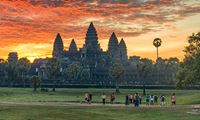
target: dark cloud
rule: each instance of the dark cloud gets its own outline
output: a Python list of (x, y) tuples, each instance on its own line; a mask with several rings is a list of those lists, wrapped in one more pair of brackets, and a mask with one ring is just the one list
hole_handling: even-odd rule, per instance
[(29, 3), (35, 6), (39, 5), (44, 7), (48, 6), (55, 7), (60, 7), (65, 5), (66, 1), (64, 0), (28, 0)]

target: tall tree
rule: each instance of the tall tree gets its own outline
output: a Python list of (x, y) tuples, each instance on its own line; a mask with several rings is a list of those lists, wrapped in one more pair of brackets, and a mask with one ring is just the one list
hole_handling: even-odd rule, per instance
[(48, 63), (46, 65), (46, 69), (48, 73), (49, 79), (54, 82), (53, 83), (52, 91), (55, 91), (56, 82), (57, 82), (58, 75), (60, 75), (60, 70), (61, 66), (58, 60), (59, 59), (54, 58), (50, 58), (48, 61)]
[(119, 92), (119, 85), (120, 79), (124, 74), (125, 71), (123, 65), (120, 63), (114, 63), (109, 69), (109, 76), (117, 81), (115, 81), (116, 83), (116, 92)]
[(159, 58), (158, 51), (159, 46), (160, 47), (162, 42), (160, 38), (155, 38), (153, 42), (153, 44), (157, 49), (157, 60)]
[(33, 86), (33, 91), (37, 91), (37, 88), (40, 86), (41, 80), (39, 76), (34, 75), (34, 76), (31, 77), (31, 79)]
[(146, 91), (145, 88), (146, 90), (145, 86), (149, 81), (146, 80), (148, 76), (152, 74), (153, 62), (152, 60), (145, 58), (144, 58), (140, 59), (140, 60), (137, 64), (137, 69), (141, 82), (142, 80), (143, 88), (143, 95), (146, 95)]
[(27, 74), (31, 66), (31, 65), (30, 61), (26, 58), (20, 58), (17, 63), (17, 69), (16, 67), (19, 76), (20, 78), (23, 82), (23, 86), (25, 87), (25, 82), (26, 84), (25, 77), (27, 77)]
[(176, 75), (179, 65), (180, 62), (179, 62), (178, 58), (172, 57), (168, 59), (167, 60), (165, 73), (167, 80), (167, 84), (174, 85), (175, 85), (176, 81)]
[(5, 71), (6, 67), (6, 63), (7, 64), (5, 60), (4, 59), (0, 59), (0, 84), (5, 84), (6, 74), (6, 69)]
[(143, 83), (144, 85), (147, 78), (152, 72), (153, 62), (152, 60), (146, 58), (142, 58), (142, 60), (141, 58), (137, 65), (137, 69), (140, 77), (142, 82), (143, 80), (145, 82)]
[(83, 69), (80, 63), (81, 62), (71, 62), (67, 67), (65, 70), (65, 74), (67, 78), (67, 79), (72, 80), (78, 80), (78, 79), (81, 75), (82, 73), (83, 75), (82, 71), (83, 73)]
[(185, 57), (182, 63), (181, 64), (179, 69), (177, 73), (177, 86), (180, 87), (181, 87), (193, 84), (200, 84), (200, 52), (200, 32), (196, 33), (198, 34), (194, 34), (188, 38), (188, 43), (189, 45), (185, 47), (184, 51), (185, 53)]
[(9, 61), (6, 65), (6, 69), (8, 80), (8, 85), (12, 87), (17, 79), (18, 78), (17, 69), (17, 61)]

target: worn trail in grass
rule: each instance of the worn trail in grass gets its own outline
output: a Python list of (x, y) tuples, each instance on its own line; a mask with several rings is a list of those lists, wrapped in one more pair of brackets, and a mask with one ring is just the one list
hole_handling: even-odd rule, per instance
[[(115, 91), (114, 89), (92, 89), (94, 88), (88, 89), (74, 89), (76, 88), (70, 89), (56, 89), (56, 92), (51, 92), (53, 91), (47, 92), (33, 92), (31, 88), (0, 88), (0, 102), (49, 102), (75, 102), (79, 103), (83, 101), (84, 101), (84, 96), (85, 92), (91, 92), (93, 95), (93, 102), (97, 103), (101, 102), (101, 95), (104, 91), (105, 94), (106, 92), (107, 98), (106, 102), (109, 102), (109, 98), (111, 93)], [(154, 90), (146, 90), (147, 93), (159, 96), (163, 93), (166, 97), (166, 100), (167, 104), (170, 104), (170, 98), (171, 94), (175, 92), (177, 97), (177, 104), (180, 105), (196, 104), (200, 104), (200, 90), (160, 90), (156, 89)], [(142, 94), (142, 90), (136, 89), (121, 89), (119, 94), (116, 94), (116, 102), (124, 103), (126, 94), (138, 92), (141, 96)], [(143, 103), (144, 101), (144, 95), (143, 98)]]
[[(167, 105), (165, 107), (155, 106), (145, 106), (144, 104), (139, 108), (135, 108), (131, 105), (126, 107), (124, 104), (125, 95), (137, 92), (141, 95), (143, 90), (135, 89), (121, 89), (120, 93), (116, 94), (116, 102), (121, 103), (112, 105), (108, 104), (104, 105), (100, 104), (97, 104), (101, 102), (101, 95), (104, 91), (108, 97), (107, 102), (109, 102), (109, 97), (111, 93), (115, 91), (114, 89), (56, 89), (56, 92), (33, 92), (31, 88), (0, 88), (0, 120), (130, 120), (134, 119), (143, 120), (199, 120), (200, 116), (200, 112), (198, 104), (200, 104), (200, 90), (146, 90), (148, 94), (158, 95), (165, 94), (166, 98)], [(94, 103), (90, 105), (86, 104), (80, 104), (84, 99), (85, 92), (91, 92), (93, 95), (93, 101)], [(170, 97), (175, 91), (177, 98), (177, 106), (170, 106)], [(144, 101), (144, 95), (143, 97), (143, 103)], [(196, 108), (193, 106), (197, 106)]]
[(49, 106), (27, 105), (26, 106), (20, 105), (0, 105), (0, 120), (67, 120), (104, 120), (129, 120), (133, 119), (146, 120), (199, 120), (200, 115), (199, 111), (197, 114), (192, 114), (191, 111), (194, 110), (190, 107), (181, 106), (173, 107), (144, 107), (140, 108), (126, 107), (101, 106)]

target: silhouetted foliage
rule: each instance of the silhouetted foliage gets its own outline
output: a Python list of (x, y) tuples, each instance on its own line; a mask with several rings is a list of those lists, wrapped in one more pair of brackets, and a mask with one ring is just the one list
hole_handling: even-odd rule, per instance
[[(83, 75), (83, 69), (80, 63), (81, 62), (71, 62), (67, 67), (65, 70), (65, 74), (67, 78), (67, 79), (72, 80), (78, 80), (78, 79), (81, 75), (82, 73)], [(86, 72), (85, 70), (84, 72)]]
[(41, 80), (39, 76), (33, 75), (31, 78), (31, 79), (33, 86), (33, 91), (37, 91), (37, 89), (40, 85)]
[(109, 76), (110, 76), (114, 79), (116, 80), (116, 92), (119, 92), (119, 84), (120, 80), (119, 82), (121, 76), (122, 77), (124, 74), (124, 70), (125, 72), (123, 65), (119, 63), (114, 63), (109, 69)]
[(17, 66), (17, 62), (16, 61), (12, 61), (11, 63), (11, 61), (7, 63), (6, 66), (7, 78), (9, 82), (9, 86), (11, 86), (12, 87), (17, 79), (18, 77)]
[(6, 80), (5, 82), (6, 78), (6, 76), (5, 78), (6, 74), (6, 64), (7, 64), (5, 60), (1, 59), (0, 60), (0, 84), (5, 84)]
[(194, 84), (200, 84), (200, 32), (196, 34), (194, 34), (188, 38), (188, 43), (189, 45), (185, 47), (184, 52), (186, 53), (183, 62), (180, 67), (177, 73), (177, 87), (182, 87)]
[(31, 65), (30, 61), (26, 58), (20, 58), (17, 63), (17, 67), (16, 67), (18, 74), (20, 78), (23, 82), (25, 88), (25, 77), (27, 77), (29, 69), (30, 69)]
[(55, 85), (57, 81), (57, 78), (60, 74), (60, 67), (61, 69), (60, 65), (61, 66), (59, 62), (56, 58), (52, 58), (48, 59), (48, 61), (46, 65), (46, 69), (48, 74), (49, 79), (54, 82), (52, 82), (53, 84), (52, 92), (53, 91), (55, 91), (55, 86), (57, 85)]

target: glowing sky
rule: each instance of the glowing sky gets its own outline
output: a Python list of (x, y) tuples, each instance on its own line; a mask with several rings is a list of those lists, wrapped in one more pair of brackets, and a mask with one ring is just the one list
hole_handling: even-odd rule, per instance
[(64, 41), (65, 49), (67, 49), (72, 38), (74, 38), (79, 48), (83, 46), (86, 30), (92, 20), (98, 32), (99, 41), (103, 50), (107, 50), (108, 40), (112, 32), (116, 33), (119, 40), (123, 37), (127, 45), (128, 53), (129, 56), (135, 55), (155, 59), (156, 55), (156, 50), (152, 43), (153, 39), (157, 37), (161, 38), (163, 42), (161, 47), (159, 49), (160, 56), (164, 58), (173, 57), (183, 58), (184, 54), (183, 50), (185, 45), (187, 45), (187, 37), (193, 33), (196, 33), (200, 31), (200, 0), (0, 0), (0, 58), (6, 59), (8, 52), (18, 51), (19, 57), (27, 57), (31, 60), (40, 57), (50, 57), (52, 52), (53, 42), (57, 33), (60, 33)]

